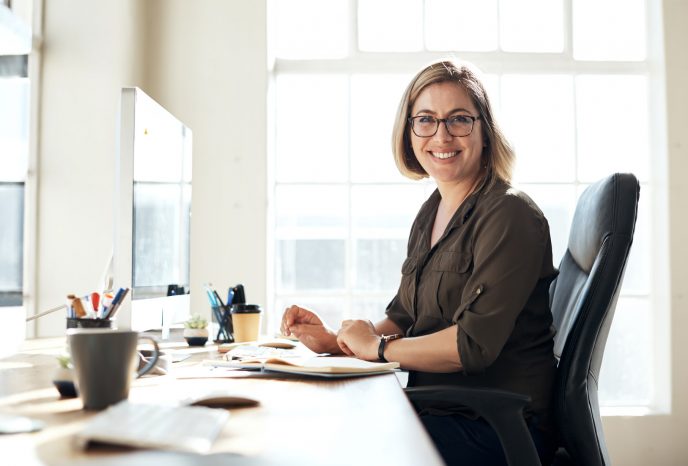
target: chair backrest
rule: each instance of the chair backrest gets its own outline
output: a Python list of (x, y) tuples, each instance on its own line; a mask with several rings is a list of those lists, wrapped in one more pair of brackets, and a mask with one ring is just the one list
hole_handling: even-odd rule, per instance
[(634, 232), (640, 188), (637, 178), (631, 174), (615, 174), (588, 187), (578, 200), (569, 237), (568, 247), (559, 267), (559, 275), (550, 287), (550, 301), (557, 334), (555, 338), (555, 354), (559, 360), (555, 392), (555, 409), (562, 446), (575, 463), (590, 466), (610, 464), (600, 418), (597, 392), (600, 366)]

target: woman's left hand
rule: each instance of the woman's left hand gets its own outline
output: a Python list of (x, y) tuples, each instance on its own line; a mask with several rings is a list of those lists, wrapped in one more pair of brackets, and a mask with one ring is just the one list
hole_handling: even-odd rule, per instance
[(355, 356), (361, 359), (372, 361), (378, 361), (377, 349), (379, 345), (379, 338), (372, 323), (364, 320), (344, 320), (337, 335), (337, 342), (344, 353), (350, 356)]

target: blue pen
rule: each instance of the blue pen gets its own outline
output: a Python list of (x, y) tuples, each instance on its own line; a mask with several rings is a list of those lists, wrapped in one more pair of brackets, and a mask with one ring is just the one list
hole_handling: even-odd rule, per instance
[(103, 314), (103, 318), (105, 319), (109, 318), (112, 312), (122, 299), (124, 294), (125, 294), (126, 290), (125, 288), (120, 288), (115, 295), (113, 299), (108, 307), (104, 312)]
[(217, 305), (217, 304), (213, 295), (206, 287), (206, 294), (211, 307), (216, 307)]
[(113, 318), (115, 314), (118, 310), (125, 298), (127, 294), (130, 290), (130, 288), (125, 288), (124, 291), (120, 297), (120, 298), (114, 307), (111, 308), (109, 314), (108, 312), (107, 318)]
[(234, 295), (234, 289), (230, 287), (228, 291), (227, 301), (227, 305), (231, 305), (233, 301)]
[(205, 290), (208, 296), (209, 301), (211, 305), (211, 307), (216, 307), (220, 305), (220, 304), (215, 296), (215, 292), (210, 283), (204, 285)]

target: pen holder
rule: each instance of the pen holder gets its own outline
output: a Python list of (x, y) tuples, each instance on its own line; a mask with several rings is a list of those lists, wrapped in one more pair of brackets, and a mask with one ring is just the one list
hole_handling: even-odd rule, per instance
[(71, 318), (67, 318), (66, 326), (68, 329), (71, 328), (114, 328), (114, 321), (110, 319), (81, 318)]
[(229, 343), (234, 342), (232, 322), (231, 314), (228, 306), (211, 306), (214, 320), (218, 323), (218, 330), (215, 341), (219, 343)]

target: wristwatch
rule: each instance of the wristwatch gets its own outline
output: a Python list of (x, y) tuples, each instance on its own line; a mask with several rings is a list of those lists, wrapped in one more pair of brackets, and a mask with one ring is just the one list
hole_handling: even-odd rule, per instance
[(391, 341), (402, 338), (404, 336), (400, 334), (394, 334), (390, 335), (381, 335), (379, 344), (378, 349), (378, 357), (380, 361), (388, 362), (384, 356), (384, 352), (386, 344)]

